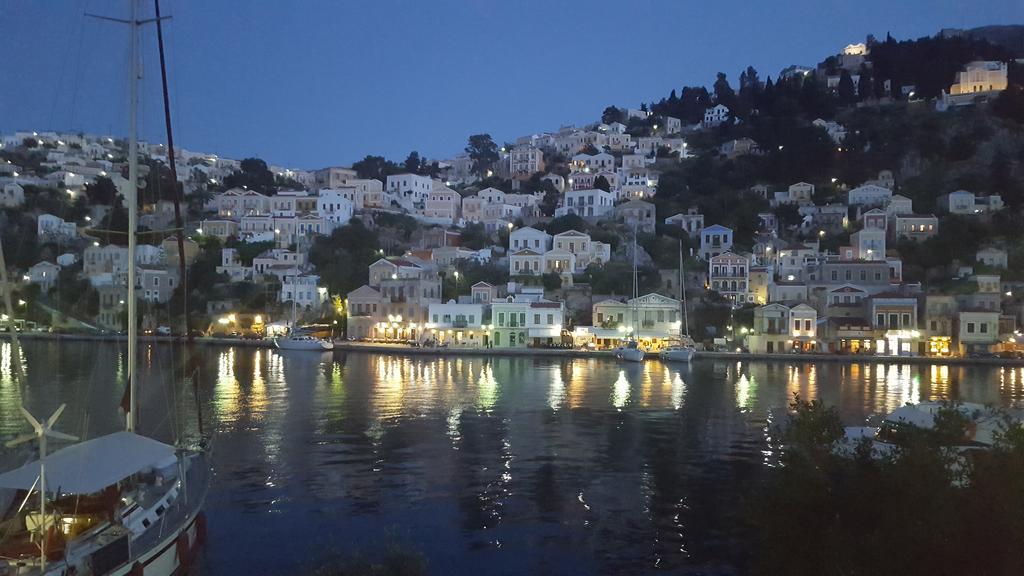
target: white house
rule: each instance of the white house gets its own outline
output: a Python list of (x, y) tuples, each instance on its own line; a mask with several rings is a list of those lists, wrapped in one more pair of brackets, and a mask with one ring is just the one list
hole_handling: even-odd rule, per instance
[(318, 194), (316, 205), (317, 212), (329, 228), (345, 225), (351, 220), (354, 212), (354, 202), (342, 190), (332, 189), (321, 189)]
[(990, 246), (978, 250), (976, 254), (976, 260), (985, 265), (996, 268), (1007, 268), (1008, 264), (1008, 255), (1005, 249)]
[(848, 200), (847, 204), (851, 206), (857, 205), (864, 206), (885, 206), (890, 200), (893, 194), (891, 190), (874, 184), (866, 184), (850, 190), (848, 193)]
[(424, 201), (424, 206), (423, 215), (431, 222), (449, 225), (454, 223), (458, 220), (462, 200), (461, 196), (456, 192), (446, 187), (441, 187), (430, 192)]
[(279, 295), (279, 302), (285, 303), (294, 301), (300, 308), (317, 308), (328, 300), (327, 288), (318, 286), (319, 276), (311, 274), (300, 274), (283, 278)]
[(523, 249), (516, 252), (511, 253), (509, 257), (509, 273), (511, 276), (524, 275), (532, 275), (541, 274), (543, 269), (543, 253), (530, 249)]
[(705, 110), (704, 117), (702, 124), (705, 127), (712, 127), (717, 126), (725, 122), (728, 118), (730, 112), (729, 108), (721, 104), (718, 104), (713, 107), (708, 108)]
[(391, 202), (396, 203), (410, 211), (414, 209), (416, 204), (424, 202), (434, 187), (434, 183), (430, 177), (407, 173), (388, 176), (385, 190), (387, 199)]
[(227, 274), (231, 282), (239, 282), (253, 279), (253, 267), (243, 265), (235, 248), (222, 248), (221, 264), (216, 269), (217, 274)]
[(217, 212), (220, 216), (237, 218), (244, 215), (263, 214), (269, 212), (270, 198), (254, 191), (240, 188), (233, 188), (216, 195), (207, 206), (207, 209)]
[(709, 265), (709, 287), (736, 305), (747, 303), (749, 290), (748, 284), (749, 280), (749, 258), (739, 255), (726, 251), (710, 258)]
[(24, 280), (30, 283), (39, 285), (44, 294), (53, 287), (57, 280), (61, 268), (59, 265), (45, 261), (41, 261), (28, 269), (24, 278)]
[(24, 188), (15, 182), (9, 182), (4, 185), (2, 191), (0, 191), (0, 206), (7, 208), (14, 208), (20, 206), (24, 203)]
[(587, 189), (583, 190), (571, 190), (564, 193), (563, 205), (556, 209), (555, 216), (561, 216), (572, 214), (586, 217), (593, 216), (601, 216), (610, 211), (614, 206), (614, 194), (600, 189)]
[(570, 230), (553, 236), (553, 250), (564, 251), (575, 255), (577, 269), (582, 270), (591, 264), (602, 265), (610, 259), (611, 249), (609, 244), (592, 240), (589, 235), (575, 230)]
[(853, 257), (857, 259), (866, 260), (884, 260), (886, 252), (886, 232), (884, 229), (870, 228), (865, 228), (851, 235), (850, 241), (854, 251)]
[(974, 201), (975, 197), (973, 193), (965, 190), (957, 190), (946, 195), (942, 204), (942, 208), (953, 214), (974, 214)]
[(428, 328), (433, 329), (462, 328), (479, 329), (483, 326), (484, 318), (484, 305), (480, 303), (458, 303), (452, 300), (442, 303), (428, 303)]
[(77, 236), (77, 228), (74, 222), (66, 222), (62, 219), (56, 216), (49, 214), (41, 214), (37, 220), (37, 237), (41, 238), (60, 239), (70, 240)]
[(704, 218), (703, 214), (699, 213), (697, 207), (692, 207), (685, 213), (680, 213), (665, 219), (664, 224), (672, 226), (677, 226), (683, 229), (691, 238), (697, 236), (704, 227)]
[(505, 301), (492, 301), (491, 324), (494, 328), (491, 332), (491, 340), (494, 347), (522, 347), (554, 344), (559, 342), (564, 320), (564, 303), (520, 298), (510, 295)]
[(530, 227), (522, 227), (512, 231), (509, 240), (509, 249), (514, 252), (528, 248), (536, 252), (541, 253), (551, 249), (552, 241), (552, 236), (546, 232)]
[(898, 194), (894, 194), (886, 206), (886, 212), (889, 217), (893, 217), (898, 215), (913, 214), (913, 207), (912, 200), (905, 196)]

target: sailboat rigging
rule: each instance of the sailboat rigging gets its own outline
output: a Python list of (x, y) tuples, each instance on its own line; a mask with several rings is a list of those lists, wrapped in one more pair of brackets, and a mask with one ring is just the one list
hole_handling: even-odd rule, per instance
[[(18, 576), (52, 576), (72, 574), (168, 576), (186, 571), (193, 549), (205, 536), (205, 518), (201, 512), (209, 483), (209, 471), (205, 450), (177, 448), (137, 433), (139, 418), (137, 355), (139, 342), (135, 260), (138, 224), (138, 150), (137, 133), (138, 83), (141, 77), (138, 40), (139, 27), (154, 20), (139, 20), (137, 0), (130, 0), (130, 19), (100, 18), (130, 25), (130, 129), (128, 145), (129, 176), (125, 195), (128, 211), (128, 262), (127, 266), (128, 360), (125, 430), (82, 441), (48, 454), (47, 438), (72, 442), (78, 439), (52, 429), (65, 406), (41, 422), (22, 407), (22, 411), (35, 433), (15, 440), (11, 444), (38, 440), (40, 458), (0, 475), (0, 488), (25, 494), (22, 506), (5, 511), (1, 521), (5, 529), (0, 545), (0, 568), (15, 566)], [(25, 509), (30, 495), (38, 490), (39, 510)]]
[(680, 237), (679, 242), (679, 276), (678, 280), (680, 288), (681, 298), (680, 302), (681, 316), (679, 340), (679, 344), (663, 349), (659, 354), (660, 359), (664, 361), (674, 361), (689, 362), (693, 359), (696, 350), (689, 333), (689, 329), (686, 298), (684, 267), (684, 261), (682, 240)]
[(638, 320), (638, 312), (636, 308), (638, 295), (637, 257), (636, 226), (634, 225), (633, 233), (632, 258), (632, 297), (630, 305), (630, 334), (627, 340), (615, 349), (615, 355), (618, 359), (631, 362), (639, 362), (643, 361), (645, 354), (644, 350), (639, 346), (639, 331), (637, 326)]

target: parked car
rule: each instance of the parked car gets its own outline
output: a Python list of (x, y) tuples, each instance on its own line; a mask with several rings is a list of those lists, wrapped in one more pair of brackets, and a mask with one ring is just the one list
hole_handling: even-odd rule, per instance
[(160, 326), (156, 329), (156, 333), (159, 335), (169, 336), (172, 334), (171, 329), (170, 327), (166, 326)]

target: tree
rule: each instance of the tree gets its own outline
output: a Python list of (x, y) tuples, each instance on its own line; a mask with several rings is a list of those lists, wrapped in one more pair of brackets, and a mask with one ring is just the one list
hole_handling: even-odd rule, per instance
[(118, 195), (118, 191), (110, 177), (96, 177), (95, 181), (86, 184), (85, 189), (86, 196), (91, 204), (112, 205)]
[(851, 105), (856, 102), (856, 90), (850, 73), (844, 68), (841, 73), (837, 89), (838, 96), (841, 102), (845, 105)]
[(352, 169), (356, 170), (358, 177), (364, 179), (376, 179), (384, 182), (389, 175), (401, 173), (404, 167), (400, 166), (393, 162), (388, 160), (381, 156), (368, 155), (363, 159), (352, 164)]
[(1011, 84), (1004, 90), (999, 95), (992, 104), (992, 109), (995, 115), (1017, 123), (1024, 125), (1024, 87), (1019, 85)]
[(593, 186), (596, 189), (602, 190), (610, 193), (611, 188), (610, 184), (606, 178), (602, 175), (598, 175), (595, 180)]
[(461, 232), (460, 239), (460, 245), (471, 250), (479, 250), (492, 244), (492, 240), (483, 223), (467, 223)]
[(719, 72), (716, 80), (713, 86), (713, 90), (717, 102), (733, 109), (736, 104), (736, 96), (734, 91), (728, 81), (725, 73)]
[(863, 63), (859, 71), (859, 76), (857, 84), (857, 98), (862, 101), (871, 98), (873, 94), (873, 83), (870, 69)]
[(423, 166), (423, 161), (417, 151), (411, 151), (405, 160), (403, 165), (406, 172), (413, 174), (419, 174)]
[(622, 122), (624, 114), (620, 109), (614, 106), (607, 106), (602, 113), (601, 121), (605, 124), (611, 124), (617, 122)]
[(465, 151), (469, 156), (472, 161), (472, 172), (482, 178), (488, 176), (492, 169), (499, 159), (498, 147), (494, 142), (489, 134), (484, 133), (470, 136)]
[(554, 272), (553, 272), (543, 274), (542, 281), (545, 291), (552, 291), (560, 289), (562, 284), (561, 276)]
[(335, 229), (330, 236), (317, 236), (309, 253), (309, 260), (316, 268), (319, 274), (331, 293), (344, 295), (356, 289), (368, 281), (368, 266), (381, 257), (378, 251), (379, 245), (377, 233), (366, 228), (360, 220), (354, 219), (347, 225)]
[(264, 194), (271, 194), (276, 191), (276, 186), (274, 176), (267, 166), (266, 162), (258, 158), (246, 158), (241, 161), (239, 171), (235, 171), (224, 179), (224, 188), (243, 187)]

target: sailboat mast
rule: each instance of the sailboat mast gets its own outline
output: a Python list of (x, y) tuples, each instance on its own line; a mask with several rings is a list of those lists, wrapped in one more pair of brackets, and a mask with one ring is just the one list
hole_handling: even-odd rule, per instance
[(686, 300), (684, 266), (683, 245), (681, 237), (679, 240), (679, 281), (681, 292), (681, 304), (684, 332), (681, 328), (681, 336), (689, 336), (688, 319)]
[(635, 222), (633, 228), (633, 249), (632, 260), (633, 270), (632, 287), (633, 293), (632, 320), (633, 338), (638, 341), (639, 337), (639, 331), (637, 327), (638, 316), (638, 312), (636, 308), (636, 300), (638, 296), (637, 263), (637, 245), (636, 238), (637, 230)]
[(128, 215), (128, 276), (127, 283), (128, 337), (128, 368), (129, 400), (126, 418), (126, 429), (131, 432), (135, 430), (137, 422), (136, 382), (137, 344), (137, 317), (135, 289), (136, 267), (135, 259), (137, 239), (136, 235), (137, 225), (138, 189), (137, 191), (138, 173), (137, 110), (138, 106), (139, 50), (137, 28), (138, 18), (136, 0), (129, 0), (131, 17), (129, 25), (130, 37), (130, 122), (128, 151), (129, 171), (126, 195)]

